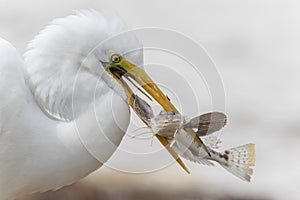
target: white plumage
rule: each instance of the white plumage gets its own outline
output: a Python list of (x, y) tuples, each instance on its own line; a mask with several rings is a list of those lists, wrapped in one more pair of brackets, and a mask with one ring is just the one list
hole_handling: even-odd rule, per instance
[[(0, 39), (0, 199), (11, 199), (24, 194), (55, 189), (74, 182), (84, 177), (98, 168), (111, 156), (119, 144), (129, 123), (129, 108), (124, 99), (123, 90), (110, 75), (106, 73), (103, 67), (99, 67), (99, 60), (107, 60), (109, 52), (117, 52), (121, 54), (133, 49), (140, 48), (141, 44), (132, 33), (127, 33), (106, 42), (102, 45), (98, 46), (103, 41), (126, 30), (124, 22), (114, 14), (89, 10), (83, 10), (74, 15), (54, 20), (29, 43), (24, 62), (14, 47), (4, 40)], [(143, 61), (142, 50), (124, 56), (132, 62), (140, 66)], [(101, 152), (101, 160), (95, 159), (91, 151)], [(87, 144), (92, 149), (86, 149)]]

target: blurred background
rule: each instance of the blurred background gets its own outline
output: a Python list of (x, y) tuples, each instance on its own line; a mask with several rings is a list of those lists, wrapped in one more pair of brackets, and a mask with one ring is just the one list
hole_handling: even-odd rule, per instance
[[(74, 0), (70, 1), (62, 0), (43, 1), (33, 0), (22, 1), (12, 0), (0, 0), (0, 37), (9, 41), (18, 49), (20, 53), (24, 53), (27, 42), (32, 39), (51, 19), (72, 14), (72, 10), (91, 8), (98, 10), (114, 10), (124, 19), (131, 28), (146, 27), (161, 27), (176, 30), (190, 37), (204, 47), (216, 65), (222, 79), (225, 90), (225, 110), (229, 119), (229, 123), (223, 131), (221, 137), (224, 148), (235, 146), (250, 142), (256, 144), (257, 159), (253, 178), (251, 183), (245, 183), (225, 171), (218, 166), (214, 168), (194, 164), (190, 162), (186, 162), (193, 174), (188, 175), (175, 163), (161, 170), (149, 173), (134, 174), (121, 172), (110, 167), (116, 162), (120, 166), (139, 166), (147, 164), (137, 160), (128, 160), (116, 153), (108, 164), (81, 181), (57, 191), (27, 196), (17, 200), (88, 199), (284, 199), (299, 199), (300, 161), (297, 156), (300, 151), (300, 96), (299, 92), (300, 80), (300, 57), (298, 53), (300, 49), (300, 1), (278, 0), (273, 1), (263, 0), (242, 1), (238, 0), (218, 1), (200, 0), (178, 1), (166, 0), (162, 1), (120, 0)], [(120, 146), (127, 146), (126, 139)], [(188, 106), (181, 102), (183, 107)]]

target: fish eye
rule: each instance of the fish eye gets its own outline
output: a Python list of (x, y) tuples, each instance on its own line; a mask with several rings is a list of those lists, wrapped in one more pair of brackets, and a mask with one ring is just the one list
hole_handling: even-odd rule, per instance
[(121, 62), (120, 61), (120, 56), (117, 54), (113, 54), (111, 57), (111, 61), (115, 63)]

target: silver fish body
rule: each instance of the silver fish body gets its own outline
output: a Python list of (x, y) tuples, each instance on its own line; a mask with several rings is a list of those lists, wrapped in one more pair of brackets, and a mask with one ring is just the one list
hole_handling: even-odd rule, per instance
[[(153, 134), (157, 134), (168, 139), (172, 147), (178, 155), (190, 161), (211, 166), (215, 165), (210, 161), (215, 161), (231, 173), (245, 181), (250, 181), (253, 170), (251, 167), (255, 165), (255, 155), (254, 144), (248, 144), (234, 148), (229, 149), (222, 152), (218, 152), (217, 149), (220, 142), (219, 138), (213, 133), (221, 129), (226, 125), (227, 119), (225, 114), (218, 112), (214, 112), (208, 113), (189, 119), (186, 116), (172, 112), (161, 111), (158, 115), (154, 115), (151, 107), (145, 101), (140, 98), (137, 98), (135, 111), (142, 120), (147, 122), (148, 126), (152, 129)], [(194, 137), (185, 130), (185, 128), (191, 128), (195, 130), (196, 136), (201, 138), (204, 144), (200, 145), (196, 142)]]
[(154, 134), (157, 134), (167, 138), (172, 139), (175, 137), (176, 133), (182, 129), (184, 124), (186, 123), (186, 117), (182, 115), (178, 114), (176, 114), (173, 112), (169, 112), (161, 111), (160, 114), (155, 116), (150, 119), (150, 125)]

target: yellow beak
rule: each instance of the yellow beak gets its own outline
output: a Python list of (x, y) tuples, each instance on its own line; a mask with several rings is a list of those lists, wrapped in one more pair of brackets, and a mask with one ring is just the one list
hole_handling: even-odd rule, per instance
[[(144, 70), (131, 63), (121, 56), (115, 53), (110, 55), (110, 61), (107, 65), (106, 70), (113, 75), (113, 76), (120, 84), (124, 89), (126, 93), (128, 98), (127, 100), (129, 105), (134, 108), (133, 104), (134, 102), (135, 95), (123, 78), (124, 76), (128, 80), (132, 79), (139, 85), (168, 112), (173, 111), (176, 113), (180, 113), (176, 108), (169, 100), (166, 96), (160, 89), (147, 74)], [(191, 173), (189, 171), (178, 155), (170, 145), (168, 139), (156, 134), (156, 136), (158, 139), (165, 147), (178, 163), (187, 173)], [(195, 139), (199, 144), (203, 145), (202, 141), (197, 141), (198, 138), (191, 129), (188, 132), (193, 135)]]

